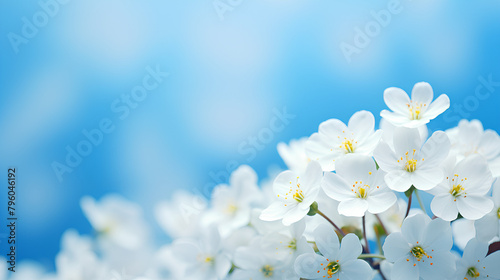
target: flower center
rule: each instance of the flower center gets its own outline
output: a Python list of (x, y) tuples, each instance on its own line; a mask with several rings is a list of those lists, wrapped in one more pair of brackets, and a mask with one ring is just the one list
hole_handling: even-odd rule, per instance
[(231, 214), (235, 213), (238, 209), (238, 208), (235, 204), (231, 203), (227, 206), (226, 211)]
[(293, 195), (293, 199), (297, 200), (296, 201), (300, 203), (303, 202), (304, 198), (304, 196), (303, 192), (300, 188), (299, 184), (297, 184), (297, 187), (299, 188), (296, 189), (294, 194)]
[(291, 250), (296, 250), (297, 248), (296, 239), (292, 239), (294, 240), (291, 240), (288, 246), (288, 248), (293, 249)]
[(427, 106), (427, 104), (417, 103), (411, 102), (407, 104), (407, 105), (410, 112), (410, 119), (415, 120), (416, 120), (420, 119), (422, 111), (423, 108)]
[(452, 194), (452, 196), (457, 197), (461, 195), (461, 194), (464, 190), (464, 189), (461, 184), (456, 184), (458, 185), (453, 185), (452, 189), (450, 190), (450, 194)]
[(197, 256), (198, 261), (202, 263), (204, 263), (213, 264), (215, 261), (214, 257), (207, 255), (206, 255), (201, 254)]
[(351, 191), (354, 192), (357, 198), (365, 198), (368, 196), (368, 192), (370, 188), (370, 186), (366, 184), (363, 184), (362, 181), (356, 181), (352, 186)]
[(345, 149), (345, 153), (354, 153), (355, 149), (354, 144), (355, 142), (353, 140), (349, 140), (345, 139), (345, 140), (342, 144), (341, 148), (343, 148)]
[(467, 275), (473, 278), (476, 278), (480, 276), (480, 274), (475, 267), (469, 267), (467, 271)]
[(327, 273), (329, 277), (327, 278), (331, 278), (333, 274), (335, 274), (340, 270), (340, 266), (337, 262), (333, 261), (329, 263), (326, 268), (327, 268)]
[(264, 265), (260, 270), (266, 278), (267, 277), (271, 277), (273, 274), (274, 268), (272, 266), (268, 265)]
[(421, 260), (423, 256), (427, 256), (428, 257), (427, 253), (425, 252), (421, 246), (416, 246), (411, 249), (411, 252), (415, 258), (419, 261)]
[[(452, 187), (449, 192), (454, 198), (464, 195), (465, 198), (467, 193), (465, 191), (464, 185), (463, 185), (467, 179), (467, 178), (460, 179), (458, 174), (454, 174), (450, 182), (450, 183), (452, 186)], [(445, 179), (449, 179), (448, 177)]]
[(416, 149), (413, 149), (413, 152), (411, 156), (410, 157), (409, 152), (406, 152), (405, 154), (405, 158), (402, 157), (396, 161), (399, 163), (402, 162), (405, 162), (404, 169), (405, 170), (408, 172), (414, 172), (416, 169), (418, 160), (414, 159), (416, 153)]
[(498, 208), (497, 211), (497, 216), (499, 220), (500, 218), (500, 208)]

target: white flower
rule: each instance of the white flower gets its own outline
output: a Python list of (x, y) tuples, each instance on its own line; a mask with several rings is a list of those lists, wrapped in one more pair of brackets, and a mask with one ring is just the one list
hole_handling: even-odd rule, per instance
[(385, 256), (389, 262), (394, 263), (391, 275), (391, 280), (418, 280), (420, 278), (425, 280), (430, 279), (444, 279), (454, 272), (455, 266), (453, 255), (449, 252), (453, 244), (450, 223), (438, 218), (433, 221), (427, 216), (423, 214), (418, 214), (413, 216), (407, 217), (404, 221), (400, 232), (391, 233), (386, 239), (383, 248)]
[(211, 202), (212, 208), (203, 218), (202, 224), (207, 227), (213, 223), (218, 223), (221, 235), (224, 237), (228, 236), (232, 231), (248, 224), (250, 220), (251, 209), (262, 199), (262, 194), (257, 185), (257, 175), (253, 169), (246, 165), (242, 165), (231, 174), (229, 181), (229, 185), (223, 184), (216, 186), (212, 194), (212, 200)]
[(91, 239), (87, 237), (82, 237), (74, 230), (67, 230), (63, 235), (61, 245), (62, 245), (62, 249), (56, 257), (57, 276), (62, 279), (68, 279), (83, 280), (87, 279), (106, 280), (110, 279), (105, 277), (108, 273), (106, 266), (103, 261), (99, 260), (96, 254), (92, 249), (93, 244)]
[(144, 247), (149, 236), (149, 232), (148, 227), (143, 217), (142, 210), (139, 206), (120, 197), (115, 195), (104, 196), (98, 204), (93, 198), (86, 196), (81, 199), (81, 206), (84, 213), (95, 230), (101, 234), (100, 237), (128, 250), (135, 250)]
[(341, 159), (337, 161), (336, 170), (336, 174), (328, 172), (325, 174), (321, 185), (325, 193), (331, 198), (340, 202), (338, 209), (339, 213), (346, 216), (353, 216), (360, 217), (364, 216), (366, 211), (375, 214), (388, 210), (397, 200), (395, 195), (386, 185), (384, 181), (385, 172), (377, 170), (375, 162), (371, 157), (363, 155), (353, 155)]
[(365, 111), (358, 111), (351, 117), (347, 126), (338, 119), (330, 119), (320, 124), (318, 133), (311, 135), (306, 145), (306, 152), (310, 159), (319, 161), (324, 171), (333, 171), (335, 168), (335, 161), (348, 154), (357, 153), (367, 155), (371, 155), (381, 137), (381, 130), (374, 131), (375, 120), (371, 112)]
[(306, 145), (308, 138), (304, 137), (305, 138), (291, 140), (288, 145), (282, 142), (278, 143), (277, 148), (279, 154), (289, 169), (298, 173), (303, 173), (306, 169), (307, 166), (310, 161), (306, 153)]
[(477, 279), (486, 280), (500, 279), (500, 251), (497, 251), (487, 256), (488, 250), (488, 244), (472, 238), (467, 244), (464, 250), (462, 259), (459, 260), (457, 264), (457, 271), (454, 279)]
[(469, 121), (465, 120), (461, 120), (457, 127), (446, 131), (452, 143), (451, 150), (457, 154), (459, 161), (470, 155), (479, 154), (483, 156), (488, 162), (494, 178), (500, 176), (500, 166), (498, 162), (500, 159), (500, 138), (497, 132), (490, 130), (484, 130), (480, 121), (476, 120)]
[(476, 236), (480, 241), (489, 242), (493, 239), (498, 239), (500, 236), (500, 179), (497, 178), (492, 188), (492, 197), (494, 204), (493, 210), (482, 218), (476, 221), (475, 220)]
[(457, 247), (461, 250), (463, 250), (467, 244), (469, 240), (470, 240), (475, 237), (475, 229), (474, 225), (475, 221), (466, 219), (457, 219), (451, 223), (452, 232), (453, 236), (454, 244)]
[(400, 127), (395, 129), (394, 134), (394, 150), (389, 147), (387, 143), (381, 141), (374, 152), (374, 157), (377, 163), (383, 171), (388, 172), (385, 176), (385, 180), (390, 189), (397, 191), (403, 192), (409, 189), (412, 185), (419, 190), (428, 190), (434, 187), (442, 181), (444, 177), (444, 173), (440, 165), (446, 158), (449, 152), (450, 146), (450, 141), (444, 132), (440, 131), (435, 132), (422, 147), (422, 141), (418, 130), (408, 128)]
[(312, 253), (314, 252), (303, 234), (305, 229), (305, 221), (302, 220), (278, 232), (271, 232), (265, 235), (262, 239), (262, 247), (272, 249), (265, 252), (270, 253), (269, 257), (273, 257), (282, 260), (294, 260), (299, 255), (306, 253)]
[(203, 231), (203, 233), (200, 239), (178, 239), (173, 242), (172, 249), (173, 255), (186, 265), (184, 274), (186, 278), (193, 279), (225, 279), (231, 267), (230, 261), (223, 250), (219, 233), (216, 226), (214, 225)]
[(272, 187), (278, 201), (273, 202), (270, 206), (262, 211), (260, 218), (265, 221), (272, 221), (282, 219), (283, 224), (287, 226), (300, 220), (306, 216), (310, 209), (310, 205), (315, 201), (320, 189), (320, 184), (323, 173), (321, 167), (318, 162), (312, 160), (309, 164), (304, 175), (300, 175), (288, 170), (280, 173), (276, 178)]
[(493, 202), (486, 195), (491, 187), (493, 180), (487, 164), (483, 157), (479, 155), (473, 155), (464, 159), (455, 166), (445, 166), (447, 175), (446, 179), (440, 184), (428, 192), (435, 196), (431, 203), (431, 210), (437, 216), (447, 221), (455, 220), (459, 212), (465, 218), (471, 220), (476, 220), (481, 218), (492, 210), (493, 206)]
[(433, 103), (433, 92), (432, 87), (427, 83), (421, 82), (414, 85), (411, 95), (411, 101), (406, 92), (399, 88), (392, 87), (385, 90), (384, 93), (384, 100), (386, 104), (393, 112), (387, 110), (383, 110), (380, 115), (394, 125), (415, 128), (426, 124), (431, 120), (435, 118), (449, 108), (450, 104), (450, 101), (447, 95), (444, 94), (440, 95)]
[[(379, 128), (383, 131), (381, 139), (386, 143), (392, 148), (394, 147), (393, 143), (395, 126), (385, 119), (381, 118)], [(420, 134), (422, 144), (426, 140), (427, 140), (429, 132), (427, 126), (423, 125), (418, 127), (419, 134)]]
[(310, 279), (330, 279), (347, 280), (354, 279), (359, 280), (368, 279), (372, 279), (372, 270), (369, 264), (362, 260), (357, 259), (362, 252), (362, 247), (358, 237), (353, 234), (347, 234), (342, 240), (341, 246), (339, 246), (339, 241), (337, 235), (331, 226), (325, 225), (321, 225), (314, 231), (315, 241), (321, 255), (314, 253), (303, 254), (296, 259), (295, 264), (295, 271), (301, 278)]
[(159, 224), (166, 233), (172, 238), (189, 237), (194, 237), (199, 233), (200, 220), (207, 207), (207, 203), (205, 199), (199, 196), (190, 194), (184, 191), (177, 191), (173, 196), (171, 200), (167, 202), (162, 202), (157, 205), (155, 209), (155, 215)]
[(284, 279), (291, 280), (297, 280), (300, 278), (295, 275), (291, 266), (288, 262), (275, 258), (269, 257), (270, 253), (266, 253), (266, 250), (260, 246), (261, 242), (260, 237), (252, 241), (251, 246), (238, 248), (234, 255), (233, 261), (236, 268), (229, 279), (234, 280), (250, 280), (248, 279), (257, 280), (280, 280)]

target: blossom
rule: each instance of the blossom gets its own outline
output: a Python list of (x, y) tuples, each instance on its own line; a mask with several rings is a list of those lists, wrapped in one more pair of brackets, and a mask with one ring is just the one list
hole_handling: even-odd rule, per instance
[(283, 224), (287, 226), (300, 220), (306, 216), (310, 209), (310, 205), (315, 201), (320, 189), (320, 184), (323, 174), (321, 167), (318, 162), (312, 160), (309, 164), (303, 176), (289, 170), (280, 173), (276, 178), (273, 185), (273, 190), (277, 200), (261, 212), (260, 219), (267, 221), (272, 221), (282, 219)]
[(486, 195), (492, 186), (493, 179), (484, 158), (479, 155), (473, 155), (466, 158), (453, 167), (453, 164), (446, 169), (447, 177), (443, 182), (428, 192), (435, 196), (431, 203), (431, 210), (437, 216), (447, 221), (455, 220), (459, 212), (465, 219), (476, 220), (481, 218), (493, 209), (493, 202)]
[(271, 257), (269, 253), (265, 249), (260, 246), (261, 242), (260, 237), (253, 240), (251, 245), (247, 247), (240, 247), (235, 251), (233, 261), (237, 269), (236, 268), (229, 279), (234, 280), (246, 280), (250, 279), (257, 280), (273, 280), (271, 279), (279, 280), (284, 279), (295, 280), (299, 280), (299, 277), (294, 273), (290, 263), (277, 258)]
[(264, 251), (270, 253), (270, 257), (276, 258), (280, 260), (287, 260), (294, 259), (299, 255), (306, 253), (314, 253), (313, 249), (309, 245), (304, 235), (305, 225), (305, 221), (303, 220), (291, 225), (285, 229), (281, 228), (280, 231), (271, 232), (265, 235), (262, 239), (262, 247), (272, 249)]
[(430, 279), (445, 279), (454, 271), (455, 267), (453, 256), (450, 251), (453, 244), (450, 223), (438, 218), (433, 220), (424, 214), (418, 214), (406, 218), (402, 224), (401, 231), (392, 233), (387, 237), (383, 246), (383, 250), (387, 261), (394, 263), (391, 274), (391, 280), (403, 279), (416, 280), (420, 278), (425, 280)]
[(346, 216), (355, 216), (359, 217), (364, 216), (366, 211), (374, 214), (383, 212), (390, 208), (396, 201), (397, 199), (394, 193), (388, 189), (384, 181), (384, 172), (377, 169), (374, 161), (371, 157), (363, 155), (351, 155), (353, 156), (343, 158), (337, 161), (336, 173), (325, 173), (322, 183), (322, 187), (325, 193), (331, 198), (340, 202), (338, 209), (339, 213)]
[(362, 252), (362, 247), (358, 238), (355, 234), (347, 234), (342, 240), (341, 246), (339, 246), (339, 241), (337, 235), (331, 226), (325, 225), (321, 225), (314, 231), (315, 242), (321, 255), (314, 253), (310, 253), (304, 254), (298, 257), (295, 262), (295, 271), (301, 278), (310, 279), (318, 279), (331, 278), (339, 280), (344, 280), (355, 279), (360, 280), (372, 278), (372, 269), (365, 261), (357, 259)]
[(393, 190), (401, 192), (408, 190), (412, 185), (419, 190), (428, 190), (433, 188), (443, 180), (444, 174), (440, 165), (446, 158), (449, 152), (450, 146), (450, 141), (444, 132), (440, 131), (434, 132), (431, 137), (427, 140), (423, 146), (421, 138), (417, 129), (401, 127), (395, 129), (394, 134), (394, 149), (390, 148), (388, 144), (382, 141), (378, 145), (374, 152), (374, 157), (377, 163), (383, 171), (387, 172), (384, 178), (388, 186)]
[[(393, 141), (394, 137), (394, 131), (397, 127), (395, 126), (385, 119), (382, 118), (380, 121), (380, 125), (379, 126), (382, 131), (382, 135), (381, 139), (386, 143), (392, 148), (394, 147)], [(426, 140), (427, 140), (429, 132), (427, 126), (423, 125), (418, 127), (418, 130), (421, 138), (422, 144)]]
[(386, 104), (393, 112), (384, 109), (379, 115), (396, 126), (402, 126), (411, 128), (415, 128), (423, 125), (429, 123), (429, 121), (435, 118), (449, 108), (450, 104), (450, 100), (446, 94), (440, 95), (437, 99), (433, 101), (433, 92), (432, 87), (427, 83), (421, 82), (414, 85), (411, 95), (411, 100), (406, 92), (399, 88), (392, 87), (385, 90), (384, 93), (384, 100)]
[(171, 200), (159, 203), (155, 208), (155, 215), (159, 224), (166, 233), (173, 238), (188, 237), (195, 237), (199, 231), (200, 222), (207, 208), (207, 203), (205, 199), (200, 196), (190, 194), (184, 191), (179, 191), (174, 194)]
[(186, 278), (188, 275), (190, 279), (224, 279), (231, 268), (231, 263), (227, 255), (222, 249), (221, 238), (216, 226), (215, 225), (203, 231), (201, 238), (197, 239), (177, 239), (172, 246), (172, 252), (178, 259), (186, 265), (184, 274)]
[(335, 161), (346, 155), (356, 153), (367, 155), (371, 155), (381, 137), (381, 130), (374, 131), (375, 120), (371, 112), (365, 111), (358, 111), (350, 119), (347, 126), (338, 119), (332, 119), (322, 122), (319, 126), (318, 133), (312, 134), (306, 144), (306, 152), (310, 159), (319, 161), (324, 171), (333, 171), (335, 168)]
[(257, 184), (257, 175), (253, 169), (247, 165), (243, 165), (234, 170), (229, 179), (229, 185), (225, 184), (216, 185), (212, 193), (212, 208), (204, 214), (202, 225), (207, 227), (213, 223), (217, 223), (222, 236), (227, 236), (234, 230), (248, 224), (250, 220), (250, 216), (252, 207), (256, 206), (261, 199), (262, 201), (262, 195)]
[(462, 258), (458, 261), (456, 274), (454, 279), (500, 279), (500, 251), (497, 251), (487, 256), (488, 250), (488, 244), (472, 238), (467, 244), (464, 250)]
[(461, 120), (456, 128), (447, 130), (446, 132), (449, 136), (452, 145), (451, 150), (457, 154), (458, 162), (469, 155), (480, 154), (488, 161), (489, 167), (494, 177), (500, 176), (500, 166), (498, 163), (500, 159), (500, 137), (497, 132), (488, 129), (484, 130), (483, 126), (480, 121), (476, 120), (466, 121), (468, 120)]
[(103, 198), (100, 202), (96, 202), (93, 198), (86, 196), (81, 199), (81, 206), (84, 213), (95, 230), (100, 233), (100, 237), (121, 247), (130, 250), (140, 249), (145, 243), (149, 236), (148, 227), (143, 217), (142, 210), (139, 206), (120, 197), (115, 195), (110, 195)]
[(291, 140), (288, 145), (283, 142), (278, 143), (277, 150), (280, 156), (283, 160), (287, 166), (289, 170), (292, 170), (298, 173), (302, 173), (305, 171), (308, 164), (310, 160), (306, 153), (306, 145), (308, 138), (304, 137), (305, 138), (295, 139)]
[(492, 197), (494, 204), (492, 211), (480, 219), (475, 221), (476, 236), (479, 240), (484, 242), (488, 242), (495, 238), (498, 239), (500, 236), (500, 179), (497, 178), (495, 182), (492, 187)]

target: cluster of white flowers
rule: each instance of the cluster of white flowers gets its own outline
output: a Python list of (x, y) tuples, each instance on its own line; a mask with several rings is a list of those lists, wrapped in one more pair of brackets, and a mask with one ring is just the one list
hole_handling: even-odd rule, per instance
[[(157, 206), (155, 212), (159, 225), (174, 241), (155, 250), (148, 228), (143, 220), (140, 207), (110, 195), (99, 202), (87, 197), (82, 200), (83, 211), (98, 234), (94, 239), (83, 237), (71, 230), (63, 236), (62, 249), (56, 260), (57, 274), (18, 279), (73, 280), (120, 280), (201, 279), (214, 280), (321, 279), (352, 280), (375, 279), (500, 279), (500, 180), (496, 180), (500, 175), (500, 136), (492, 130), (484, 130), (480, 122), (463, 120), (454, 128), (429, 134), (426, 124), (449, 108), (450, 100), (444, 93), (433, 101), (433, 91), (428, 83), (415, 84), (410, 97), (402, 89), (390, 88), (384, 92), (384, 100), (391, 111), (383, 110), (380, 114), (382, 118), (379, 130), (375, 130), (375, 118), (371, 112), (357, 111), (346, 124), (335, 118), (320, 123), (318, 131), (309, 137), (278, 144), (278, 152), (290, 170), (274, 174), (259, 187), (256, 173), (248, 166), (241, 166), (231, 174), (230, 183), (216, 186), (209, 201), (198, 195), (180, 192), (171, 199)], [(427, 214), (419, 193), (425, 192), (434, 196), (430, 205), (433, 214)], [(418, 200), (421, 208), (411, 207), (413, 198)]]

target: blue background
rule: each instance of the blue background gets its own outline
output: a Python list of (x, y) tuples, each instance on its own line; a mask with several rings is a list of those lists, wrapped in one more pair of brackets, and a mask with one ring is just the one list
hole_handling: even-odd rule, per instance
[[(222, 181), (226, 180), (228, 163), (250, 164), (263, 179), (271, 166), (285, 167), (275, 150), (278, 142), (311, 135), (325, 119), (336, 118), (346, 122), (354, 112), (364, 109), (373, 112), (379, 122), (379, 112), (386, 107), (383, 100), (383, 90), (394, 85), (409, 92), (416, 82), (427, 81), (434, 87), (435, 96), (445, 93), (451, 97), (452, 109), (463, 105), (464, 112), (439, 117), (430, 124), (431, 131), (456, 126), (459, 118), (478, 119), (488, 128), (500, 131), (500, 86), (493, 87), (488, 96), (480, 100), (474, 95), (482, 77), (500, 82), (500, 1), (399, 1), (399, 12), (378, 29), (371, 29), (373, 36), (347, 60), (341, 48), (343, 43), (355, 46), (356, 29), (375, 28), (373, 12), (385, 11), (391, 1), (252, 1), (246, 0), (226, 11), (221, 20), (211, 1), (72, 0), (60, 7), (26, 44), (19, 44), (17, 54), (9, 38), (10, 32), (22, 36), (23, 16), (31, 21), (36, 13), (43, 10), (38, 1), (3, 1), (0, 5), (0, 82), (1, 86), (0, 105), (0, 171), (6, 183), (7, 167), (18, 167), (17, 202), (19, 260), (37, 260), (49, 269), (53, 268), (61, 234), (68, 228), (76, 228), (80, 233), (91, 234), (91, 229), (80, 209), (79, 199), (86, 194), (97, 198), (114, 191), (142, 205), (147, 218), (154, 227), (159, 244), (167, 240), (153, 221), (153, 207), (158, 201), (169, 199), (174, 191), (180, 188), (203, 192), (216, 184), (213, 174)], [(97, 128), (100, 121), (108, 116), (116, 128), (70, 173), (64, 174), (60, 183), (51, 166), (54, 161), (64, 163), (67, 145), (74, 148), (84, 137), (81, 130)], [(154, 90), (123, 121), (109, 108), (112, 102), (142, 82), (147, 66), (157, 67), (171, 75)], [(270, 141), (255, 151), (255, 158), (237, 149), (267, 128), (276, 113), (284, 109), (295, 116), (283, 130), (273, 134)], [(6, 191), (0, 191), (0, 220), (5, 222)], [(1, 235), (1, 250), (5, 252), (5, 235)]]

